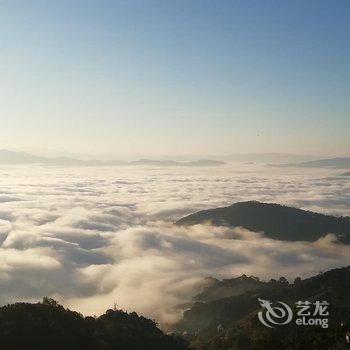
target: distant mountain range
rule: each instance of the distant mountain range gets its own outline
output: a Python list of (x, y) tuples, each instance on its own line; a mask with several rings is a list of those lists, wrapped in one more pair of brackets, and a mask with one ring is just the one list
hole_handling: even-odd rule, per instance
[(158, 166), (188, 166), (192, 167), (211, 166), (223, 165), (226, 163), (222, 161), (212, 160), (202, 159), (194, 161), (185, 161), (163, 160), (157, 160), (143, 159), (139, 159), (141, 160), (129, 162), (130, 165), (137, 165)]
[(275, 153), (269, 152), (271, 153), (234, 153), (229, 155), (218, 157), (216, 158), (226, 161), (248, 162), (265, 163), (276, 163), (303, 162), (320, 159), (320, 156), (310, 155), (301, 155), (286, 153)]
[(288, 241), (314, 241), (329, 233), (333, 233), (338, 235), (340, 241), (345, 244), (350, 244), (350, 217), (339, 217), (322, 214), (277, 204), (263, 203), (256, 201), (250, 201), (236, 203), (230, 206), (200, 211), (185, 217), (176, 222), (177, 225), (190, 225), (208, 223), (219, 226), (242, 227), (255, 232), (264, 232), (267, 237), (274, 239)]
[(89, 160), (83, 160), (66, 157), (50, 157), (38, 156), (23, 152), (4, 150), (0, 150), (0, 165), (14, 165), (39, 164), (48, 165), (71, 166), (105, 166), (128, 165), (156, 166), (160, 167), (177, 166), (195, 167), (216, 166), (226, 164), (222, 161), (202, 159), (194, 161), (183, 161), (161, 160), (142, 159), (135, 161), (128, 162), (119, 160), (111, 161)]
[(66, 157), (50, 157), (38, 156), (34, 155), (24, 152), (4, 150), (0, 150), (0, 164), (8, 165), (35, 164), (59, 165), (74, 166), (90, 166), (113, 165), (121, 165), (126, 164), (126, 162), (120, 161), (113, 161), (107, 162), (95, 160), (82, 160)]
[(278, 166), (283, 167), (292, 167), (311, 168), (325, 168), (346, 169), (350, 169), (350, 158), (345, 157), (341, 158), (340, 157), (338, 158), (334, 158), (322, 159), (297, 163), (278, 164)]
[(164, 159), (153, 159), (143, 158), (134, 161), (116, 160), (80, 159), (77, 158), (60, 156), (61, 157), (47, 156), (40, 156), (25, 152), (2, 149), (0, 152), (0, 165), (42, 164), (68, 166), (106, 166), (133, 165), (163, 167), (178, 167), (180, 166), (193, 167), (219, 166), (229, 162), (266, 163), (274, 166), (285, 167), (309, 167), (307, 168), (321, 167), (345, 169), (350, 168), (350, 158), (342, 158), (318, 159), (318, 157), (310, 155), (298, 155), (282, 153), (251, 153), (233, 154), (226, 156), (217, 156), (210, 159), (203, 158), (198, 160), (193, 158), (186, 160)]
[[(349, 297), (350, 285), (350, 266), (332, 270), (304, 280), (297, 278), (291, 285), (284, 277), (266, 282), (260, 281), (258, 277), (243, 275), (239, 277), (220, 281), (211, 278), (211, 284), (198, 295), (192, 307), (184, 313), (182, 320), (175, 325), (175, 330), (182, 334), (186, 334), (199, 349), (206, 349), (225, 350), (229, 344), (231, 349), (253, 350), (288, 349), (346, 349), (345, 334), (350, 330), (350, 301)], [(287, 304), (293, 309), (296, 302), (301, 301), (308, 301), (312, 303), (316, 301), (327, 301), (330, 305), (328, 311), (329, 328), (302, 326), (296, 326), (295, 322), (272, 329), (263, 326), (258, 319), (257, 314), (261, 309), (258, 299), (276, 301), (282, 301)], [(336, 343), (340, 347), (333, 347)]]

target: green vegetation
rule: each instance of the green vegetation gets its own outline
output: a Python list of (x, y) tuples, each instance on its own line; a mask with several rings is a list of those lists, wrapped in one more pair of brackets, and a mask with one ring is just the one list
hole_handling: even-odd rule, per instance
[(153, 350), (186, 350), (187, 347), (182, 339), (166, 335), (156, 327), (156, 323), (133, 312), (129, 314), (119, 310), (109, 310), (103, 315), (99, 317), (84, 317), (80, 314), (69, 310), (60, 305), (54, 299), (44, 298), (43, 302), (35, 304), (19, 303), (0, 307), (0, 350), (7, 350), (103, 350), (142, 350), (146, 349)]
[[(212, 278), (208, 279), (208, 287), (196, 296), (197, 300), (191, 309), (186, 311), (183, 318), (174, 328), (174, 333), (182, 336), (166, 335), (157, 328), (156, 323), (133, 312), (129, 313), (113, 309), (98, 317), (86, 317), (65, 308), (52, 299), (44, 297), (43, 302), (34, 304), (26, 303), (15, 303), (0, 308), (0, 349), (9, 350), (78, 350), (82, 349), (95, 350), (221, 350), (339, 350), (350, 348), (345, 338), (350, 329), (350, 267), (332, 270), (307, 279), (296, 278), (291, 284), (284, 277), (266, 282), (260, 281), (257, 277), (244, 275), (240, 277), (221, 281)], [(295, 322), (269, 329), (260, 323), (256, 314), (261, 310), (258, 298), (266, 300), (281, 300), (295, 309), (295, 303), (300, 300), (306, 300), (311, 302), (324, 300), (330, 302), (329, 329), (318, 326), (297, 326)]]
[[(191, 341), (192, 349), (215, 350), (281, 350), (286, 349), (301, 350), (305, 349), (323, 350), (348, 349), (345, 336), (350, 329), (350, 300), (349, 296), (350, 284), (350, 267), (346, 267), (329, 271), (307, 279), (296, 278), (293, 283), (289, 283), (284, 277), (266, 282), (259, 281), (257, 277), (244, 275), (240, 277), (221, 281), (213, 280), (210, 286), (203, 291), (196, 297), (198, 301), (190, 309), (185, 312), (182, 320), (174, 328), (181, 334), (186, 334)], [(275, 300), (282, 301), (294, 308), (297, 301), (326, 301), (330, 303), (329, 329), (318, 326), (297, 326), (294, 321), (287, 325), (268, 328), (261, 324), (256, 314), (261, 310), (258, 298), (266, 300)]]
[(256, 201), (243, 202), (236, 203), (231, 206), (201, 211), (180, 219), (177, 223), (179, 225), (191, 225), (209, 222), (214, 225), (219, 226), (242, 227), (255, 232), (263, 231), (267, 237), (274, 239), (289, 241), (314, 241), (329, 233), (337, 234), (341, 243), (350, 244), (350, 217), (339, 217), (321, 214), (281, 205), (277, 204), (263, 203)]

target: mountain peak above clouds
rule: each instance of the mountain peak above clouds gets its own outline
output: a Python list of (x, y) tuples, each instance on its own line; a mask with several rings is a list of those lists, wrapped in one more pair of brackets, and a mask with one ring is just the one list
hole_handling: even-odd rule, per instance
[(283, 205), (272, 203), (266, 203), (255, 201), (248, 201), (246, 202), (239, 202), (229, 206), (200, 211), (185, 217), (176, 222), (177, 225), (186, 226), (198, 224), (209, 223), (215, 226), (242, 227), (251, 231), (258, 232), (263, 232), (269, 238), (288, 241), (315, 241), (324, 236), (330, 233), (336, 234), (340, 242), (350, 244), (350, 217), (339, 217), (317, 213)]

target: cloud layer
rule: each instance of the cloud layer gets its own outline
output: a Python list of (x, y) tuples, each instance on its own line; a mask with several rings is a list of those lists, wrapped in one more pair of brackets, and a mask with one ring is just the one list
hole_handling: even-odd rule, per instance
[(220, 228), (201, 225), (186, 228), (174, 226), (172, 222), (193, 211), (225, 205), (244, 200), (257, 200), (281, 203), (332, 214), (350, 215), (350, 179), (338, 176), (333, 170), (299, 169), (280, 169), (252, 165), (228, 166), (217, 168), (100, 168), (0, 167), (0, 304), (18, 300), (37, 300), (46, 295), (54, 297), (67, 305), (89, 314), (99, 314), (116, 303), (121, 308), (138, 311), (163, 323), (173, 322), (180, 316), (184, 306), (203, 283), (203, 278), (210, 275), (221, 278), (244, 273), (258, 275), (262, 278), (308, 276), (322, 270), (350, 264), (350, 248), (337, 244), (331, 234), (313, 243), (283, 242), (266, 239), (263, 234), (239, 229)]

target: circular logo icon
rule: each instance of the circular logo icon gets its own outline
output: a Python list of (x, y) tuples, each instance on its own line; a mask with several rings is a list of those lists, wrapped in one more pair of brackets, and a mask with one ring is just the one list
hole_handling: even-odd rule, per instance
[(276, 326), (288, 324), (293, 319), (293, 313), (291, 308), (286, 304), (280, 301), (273, 303), (267, 300), (258, 299), (260, 304), (264, 309), (258, 313), (258, 317), (261, 323), (267, 327), (272, 328)]

